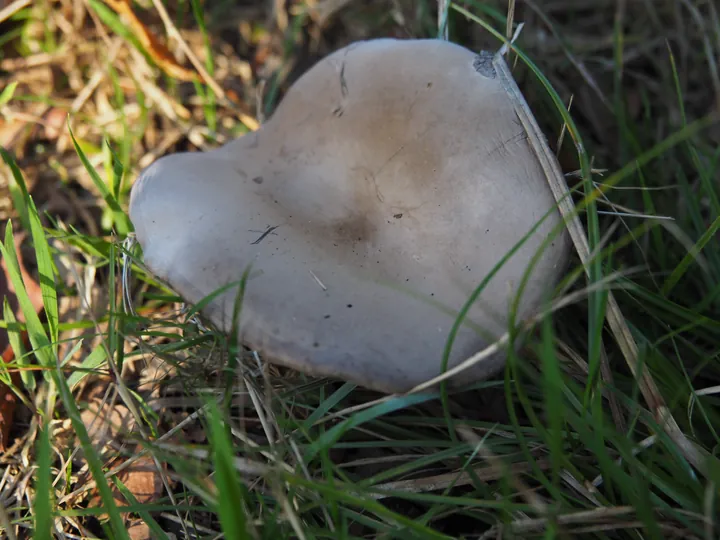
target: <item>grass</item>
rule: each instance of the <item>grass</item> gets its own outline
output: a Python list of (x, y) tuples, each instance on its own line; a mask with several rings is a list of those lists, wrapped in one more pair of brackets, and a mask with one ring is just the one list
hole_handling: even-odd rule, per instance
[[(310, 2), (272, 11), (268, 5), (196, 0), (165, 4), (195, 60), (213, 80), (181, 80), (168, 74), (157, 51), (149, 50), (109, 2), (47, 1), (24, 6), (0, 26), (0, 138), (3, 142), (3, 220), (7, 220), (0, 250), (21, 309), (15, 316), (7, 306), (2, 321), (16, 355), (0, 374), (19, 396), (9, 445), (0, 458), (0, 536), (15, 538), (213, 538), (718, 538), (720, 433), (720, 242), (719, 20), (716, 6), (703, 0), (643, 2), (518, 2), (510, 26), (508, 1), (449, 2), (439, 12), (451, 40), (476, 50), (497, 50), (521, 22), (524, 26), (507, 61), (563, 170), (588, 242), (587, 265), (579, 252), (555, 302), (530, 332), (509, 327), (507, 342), (523, 344), (500, 375), (465, 390), (382, 396), (342, 381), (315, 379), (272, 366), (196, 318), (199, 307), (187, 306), (143, 269), (126, 210), (131, 183), (141, 169), (168, 152), (209, 149), (246, 133), (254, 115), (268, 115), (295, 78), (315, 60), (356, 39), (375, 36), (438, 37), (438, 5), (426, 2), (319, 3), (323, 25)], [(155, 0), (132, 4), (142, 24), (164, 40), (167, 33)], [(40, 287), (43, 308), (37, 311), (21, 272), (12, 234), (27, 231), (21, 258)], [(675, 423), (663, 429), (658, 423), (670, 414)], [(23, 350), (20, 330), (28, 331), (29, 346)], [(176, 40), (167, 49), (185, 50)]]

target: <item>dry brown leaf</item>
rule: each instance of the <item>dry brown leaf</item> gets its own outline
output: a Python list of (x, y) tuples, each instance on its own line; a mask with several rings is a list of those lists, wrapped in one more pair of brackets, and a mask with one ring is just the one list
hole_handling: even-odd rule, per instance
[[(149, 504), (157, 501), (162, 494), (164, 488), (161, 475), (157, 468), (154, 459), (150, 456), (146, 455), (139, 458), (128, 467), (117, 474), (117, 478), (134, 497), (139, 504)], [(117, 487), (111, 484), (115, 503), (119, 506), (128, 506), (128, 501)], [(139, 535), (130, 537), (141, 539), (150, 538), (150, 536), (142, 536), (143, 531), (138, 522), (131, 521), (127, 523), (128, 531), (133, 527), (137, 527), (134, 533)], [(103, 504), (96, 487), (87, 507), (94, 508), (101, 507)], [(112, 461), (111, 468), (115, 468), (123, 463), (122, 458)], [(97, 516), (103, 519), (107, 518), (107, 513)], [(135, 450), (139, 452), (143, 449), (139, 444)], [(166, 472), (166, 465), (162, 462), (163, 472)]]
[(112, 404), (107, 402), (103, 403), (101, 400), (93, 399), (89, 404), (88, 408), (82, 411), (81, 418), (88, 432), (88, 434), (93, 444), (99, 451), (109, 443), (114, 440), (118, 440), (121, 435), (130, 431), (134, 428), (135, 422), (127, 407), (119, 403)]
[[(152, 457), (147, 455), (140, 458), (129, 467), (118, 474), (118, 478), (133, 495), (140, 504), (148, 504), (156, 501), (163, 494), (163, 484), (161, 476)], [(128, 504), (123, 495), (116, 489), (114, 494), (116, 502), (120, 507)]]
[(195, 71), (184, 67), (179, 64), (168, 49), (138, 18), (132, 9), (130, 0), (105, 0), (106, 4), (120, 15), (124, 15), (127, 19), (134, 33), (144, 47), (158, 66), (169, 75), (177, 79), (185, 81), (193, 81), (199, 79)]
[(127, 529), (128, 535), (131, 540), (152, 540), (151, 532), (149, 526), (144, 522), (139, 520), (128, 524)]
[[(8, 386), (0, 381), (0, 452), (6, 449), (18, 398)], [(39, 312), (43, 306), (42, 296), (39, 284), (35, 282), (26, 269), (23, 262), (20, 246), (24, 237), (24, 233), (17, 233), (13, 236), (21, 273), (26, 289), (35, 310)], [(0, 303), (6, 297), (18, 321), (24, 322), (25, 318), (18, 306), (17, 299), (8, 274), (6, 263), (2, 260), (0, 266), (4, 270), (0, 274)], [(14, 360), (14, 352), (9, 344), (7, 330), (0, 330), (0, 350), (2, 350), (2, 361), (6, 364)], [(21, 384), (21, 380), (17, 370), (12, 370), (11, 375), (12, 384), (18, 388)], [(27, 333), (23, 331), (20, 336), (26, 348), (29, 344)]]

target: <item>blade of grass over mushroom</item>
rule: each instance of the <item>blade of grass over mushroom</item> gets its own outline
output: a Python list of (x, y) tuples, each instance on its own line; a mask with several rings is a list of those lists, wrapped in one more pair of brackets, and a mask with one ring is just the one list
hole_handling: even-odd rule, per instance
[[(487, 285), (503, 266), (525, 243), (540, 227), (547, 218), (554, 214), (557, 209), (553, 207), (545, 213), (545, 215), (504, 255), (474, 290), (461, 309), (450, 330), (441, 361), (441, 374), (447, 371), (453, 344), (460, 328), (468, 314), (472, 306), (480, 296)], [(453, 427), (453, 422), (449, 410), (449, 406), (447, 384), (447, 380), (442, 380), (440, 388), (440, 392), (443, 408), (448, 426), (448, 432), (453, 441), (457, 441), (457, 436)]]
[(247, 281), (251, 271), (251, 265), (247, 265), (239, 281), (234, 299), (232, 314), (231, 331), (228, 340), (228, 350), (229, 352), (225, 380), (226, 384), (225, 389), (224, 405), (227, 410), (232, 399), (233, 391), (233, 382), (235, 378), (235, 369), (239, 358), (242, 353), (242, 343), (238, 324), (240, 320), (243, 300), (246, 292)]
[[(229, 283), (220, 287), (196, 303), (189, 306), (186, 312), (186, 318), (192, 318), (198, 314), (210, 304), (213, 300), (232, 289), (238, 287), (242, 286), (244, 277), (240, 279)], [(247, 277), (251, 277), (248, 273)]]
[(226, 429), (221, 420), (221, 414), (215, 402), (211, 399), (208, 403), (208, 412), (206, 416), (210, 430), (210, 441), (212, 448), (213, 462), (215, 470), (215, 484), (217, 488), (218, 502), (218, 511), (222, 528), (226, 538), (246, 539), (250, 537), (245, 507), (245, 502), (247, 498), (247, 491), (234, 466), (234, 451), (226, 433)]
[(108, 188), (107, 184), (102, 180), (96, 170), (88, 160), (85, 154), (75, 138), (68, 118), (67, 127), (77, 153), (84, 167), (90, 176), (94, 184), (107, 205), (113, 211), (113, 223), (120, 235), (124, 236), (133, 230), (132, 225), (127, 214), (123, 211), (118, 202)]

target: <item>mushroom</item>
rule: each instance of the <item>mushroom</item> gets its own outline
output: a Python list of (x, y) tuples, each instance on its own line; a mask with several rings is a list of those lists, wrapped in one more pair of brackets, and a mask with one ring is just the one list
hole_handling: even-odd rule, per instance
[[(449, 368), (486, 346), (507, 330), (509, 305), (533, 256), (561, 218), (541, 167), (506, 92), (489, 59), (453, 43), (431, 39), (378, 39), (353, 43), (318, 62), (292, 85), (270, 119), (257, 130), (211, 151), (165, 155), (144, 170), (132, 188), (129, 212), (149, 270), (192, 304), (239, 280), (248, 269), (237, 328), (241, 341), (271, 361), (312, 375), (340, 378), (380, 392), (403, 392), (440, 374), (444, 348), (461, 307), (501, 258), (549, 212), (549, 217), (488, 283), (457, 333), (449, 359)], [(535, 264), (519, 304), (519, 320), (535, 313), (563, 272), (569, 253), (569, 239), (564, 231), (550, 243)], [(202, 313), (223, 332), (231, 332), (237, 287), (229, 287), (203, 307)], [(449, 380), (450, 387), (487, 378), (503, 368), (506, 354), (500, 352)]]

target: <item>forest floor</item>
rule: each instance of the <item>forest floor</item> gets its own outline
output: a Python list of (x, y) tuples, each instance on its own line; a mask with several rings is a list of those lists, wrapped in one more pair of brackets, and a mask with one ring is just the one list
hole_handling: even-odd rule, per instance
[[(0, 341), (0, 537), (5, 538), (594, 538), (674, 538), (711, 540), (720, 537), (720, 233), (720, 16), (713, 0), (466, 0), (441, 6), (425, 0), (295, 0), (289, 3), (216, 0), (0, 0), (0, 215), (3, 237), (0, 291), (4, 297)], [(315, 62), (351, 42), (377, 37), (436, 38), (446, 14), (449, 40), (475, 51), (497, 51), (508, 37), (517, 36), (507, 57), (513, 74), (558, 160), (577, 205), (590, 256), (576, 251), (555, 308), (532, 331), (510, 334), (522, 342), (502, 373), (462, 391), (385, 396), (342, 381), (314, 378), (274, 365), (246, 350), (237, 364), (227, 337), (191, 317), (181, 299), (148, 274), (127, 242), (133, 230), (127, 216), (129, 192), (140, 171), (165, 154), (212, 149), (258, 128), (271, 114), (292, 83)]]

